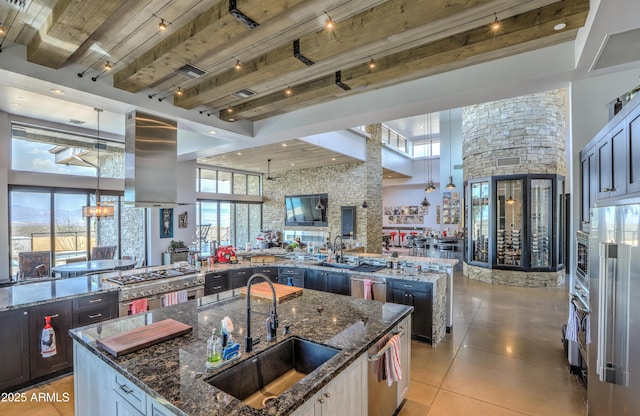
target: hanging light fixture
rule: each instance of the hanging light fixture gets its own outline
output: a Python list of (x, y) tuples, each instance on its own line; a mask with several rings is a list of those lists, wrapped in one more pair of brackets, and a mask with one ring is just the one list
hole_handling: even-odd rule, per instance
[(321, 201), (321, 199), (319, 195), (318, 197), (318, 202), (315, 207), (315, 209), (320, 210), (324, 210), (325, 208)]
[(515, 199), (512, 198), (512, 182), (513, 181), (509, 180), (509, 187), (510, 193), (509, 197), (506, 201), (507, 204), (511, 205), (515, 203)]
[(452, 174), (452, 161), (453, 157), (452, 150), (452, 145), (451, 124), (451, 111), (449, 108), (448, 113), (448, 126), (449, 138), (448, 136), (449, 142), (449, 151), (450, 167), (450, 171), (449, 182), (446, 186), (447, 189), (455, 189), (456, 187), (457, 186), (453, 183)]
[(336, 23), (332, 17), (325, 11), (324, 13), (327, 17), (327, 19), (325, 21), (325, 28), (329, 30), (331, 30), (335, 27)]
[(501, 25), (498, 19), (497, 15), (498, 14), (494, 12), (494, 14), (495, 18), (493, 22), (490, 26), (490, 29), (495, 32), (496, 31), (498, 31), (501, 27)]
[(100, 139), (100, 113), (104, 110), (96, 108), (94, 109), (97, 113), (97, 141), (95, 147), (97, 150), (97, 161), (95, 166), (97, 175), (97, 188), (95, 192), (96, 204), (95, 206), (90, 205), (82, 207), (82, 214), (84, 218), (94, 218), (98, 220), (105, 218), (112, 218), (114, 215), (114, 206), (107, 204), (105, 205), (101, 204), (100, 191), (100, 150), (101, 146)]
[(429, 193), (434, 191), (437, 189), (433, 182), (432, 177), (432, 164), (433, 150), (432, 135), (432, 131), (431, 114), (429, 114), (429, 124), (428, 128), (429, 132), (429, 181), (425, 189), (425, 191)]
[(167, 25), (163, 18), (161, 21), (158, 26), (160, 31), (165, 31), (167, 29)]

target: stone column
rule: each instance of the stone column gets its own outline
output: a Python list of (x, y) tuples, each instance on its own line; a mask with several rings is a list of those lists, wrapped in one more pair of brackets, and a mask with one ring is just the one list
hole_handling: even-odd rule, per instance
[(358, 209), (358, 217), (363, 216), (358, 222), (364, 226), (366, 231), (366, 240), (365, 251), (368, 253), (382, 253), (382, 145), (381, 136), (382, 128), (381, 124), (367, 125), (366, 131), (371, 136), (367, 141), (365, 169), (366, 171), (365, 195), (364, 200), (368, 203), (368, 208), (364, 209)]

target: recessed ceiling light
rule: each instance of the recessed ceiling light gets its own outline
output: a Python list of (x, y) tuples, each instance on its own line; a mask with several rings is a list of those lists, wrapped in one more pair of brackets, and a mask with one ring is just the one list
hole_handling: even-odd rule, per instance
[(567, 27), (566, 23), (559, 23), (554, 26), (554, 30), (558, 31), (562, 30)]
[(242, 152), (237, 152), (237, 155), (241, 156), (242, 154)]
[(291, 166), (295, 166), (295, 163), (291, 163)]
[(330, 160), (334, 161), (337, 159), (334, 157)]
[(56, 95), (64, 95), (64, 91), (63, 91), (59, 89), (51, 89), (51, 93), (55, 94)]
[(215, 130), (211, 130), (210, 132), (209, 130), (209, 134), (214, 135), (218, 134), (217, 133)]
[(282, 147), (286, 147), (287, 145), (288, 144), (284, 143), (283, 142)]
[(23, 98), (25, 97), (19, 96), (18, 95), (17, 100), (21, 101), (25, 101), (27, 99)]
[(23, 105), (21, 103), (13, 102), (12, 101), (12, 105), (20, 107), (21, 106)]

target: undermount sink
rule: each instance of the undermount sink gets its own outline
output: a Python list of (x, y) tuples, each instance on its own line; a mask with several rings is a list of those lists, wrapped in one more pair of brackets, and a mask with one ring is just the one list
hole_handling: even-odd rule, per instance
[(236, 366), (224, 371), (208, 380), (208, 383), (257, 409), (263, 408), (269, 400), (278, 396), (339, 352), (340, 350), (296, 337), (291, 337), (277, 345)]
[(319, 266), (337, 268), (346, 269), (350, 269), (354, 267), (354, 266), (349, 264), (343, 263), (323, 262), (322, 262), (318, 264)]

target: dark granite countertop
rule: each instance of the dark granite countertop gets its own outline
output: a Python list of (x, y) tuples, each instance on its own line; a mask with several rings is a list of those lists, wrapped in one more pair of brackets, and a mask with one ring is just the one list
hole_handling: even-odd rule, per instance
[[(214, 303), (215, 296), (209, 296), (182, 304), (72, 330), (72, 337), (155, 399), (174, 406), (173, 411), (178, 410), (190, 415), (288, 415), (363, 354), (380, 338), (411, 313), (412, 307), (361, 299), (304, 289), (303, 295), (278, 305), (280, 328), (286, 323), (293, 323), (292, 335), (281, 335), (282, 328), (275, 343), (266, 342), (264, 315), (253, 313), (251, 325), (254, 339), (261, 335), (262, 341), (254, 347), (254, 351), (213, 370), (206, 370), (206, 340), (226, 315), (234, 322), (234, 335), (241, 344), (246, 328), (246, 300), (237, 297)], [(206, 379), (257, 354), (290, 336), (297, 336), (341, 349), (338, 354), (309, 374), (303, 380), (271, 402), (262, 410), (253, 409), (207, 383)], [(157, 322), (168, 317), (192, 326), (194, 331), (186, 335), (116, 358), (112, 356), (96, 345), (96, 339)], [(268, 313), (270, 302), (252, 300), (252, 311)]]

